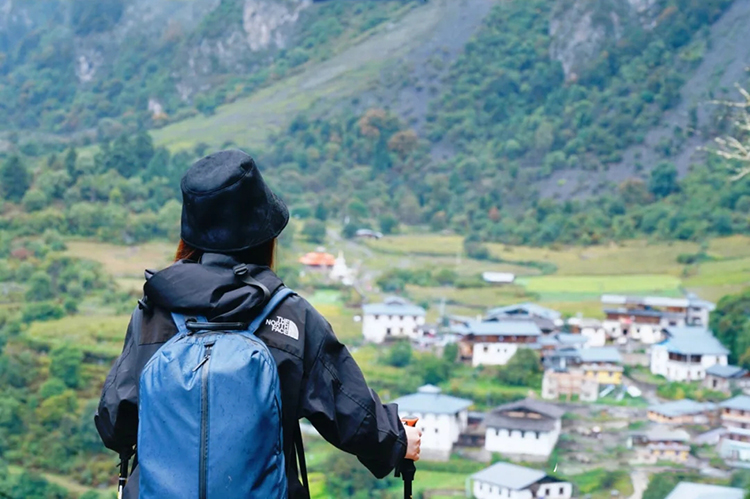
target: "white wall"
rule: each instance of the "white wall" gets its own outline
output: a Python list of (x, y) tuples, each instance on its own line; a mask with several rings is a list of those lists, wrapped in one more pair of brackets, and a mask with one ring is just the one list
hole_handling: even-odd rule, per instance
[(665, 346), (656, 345), (651, 348), (651, 373), (664, 376), (671, 381), (686, 381), (703, 380), (706, 376), (706, 369), (716, 364), (727, 365), (728, 360), (726, 355), (703, 355), (700, 363), (690, 363), (670, 360), (668, 352)]
[(602, 322), (602, 326), (610, 337), (614, 338), (618, 338), (623, 336), (623, 332), (622, 325), (619, 320), (606, 320)]
[(458, 440), (460, 435), (468, 426), (468, 411), (464, 410), (456, 414), (451, 415), (447, 414), (415, 413), (400, 413), (400, 417), (419, 418), (417, 426), (422, 432), (421, 449), (424, 451), (439, 451), (443, 452), (452, 450), (453, 446)]
[(519, 347), (517, 343), (474, 343), (473, 348), (472, 364), (475, 367), (482, 365), (505, 365), (515, 354)]
[(558, 419), (555, 430), (548, 432), (539, 432), (529, 431), (511, 430), (499, 428), (486, 428), (485, 449), (491, 452), (497, 452), (502, 454), (543, 456), (549, 456), (554, 449), (560, 435), (561, 422)]
[(537, 493), (537, 498), (569, 499), (572, 497), (573, 491), (572, 484), (567, 482), (560, 482), (556, 483), (550, 483), (541, 485)]
[(600, 347), (605, 346), (606, 342), (606, 331), (604, 327), (586, 327), (581, 329), (581, 334), (588, 339), (587, 344), (586, 342), (585, 347), (589, 348), (594, 347)]
[[(473, 484), (473, 495), (478, 499), (532, 499), (535, 497), (529, 489), (521, 490), (512, 490), (488, 483), (475, 480)], [(557, 483), (541, 484), (535, 498), (564, 499), (570, 499), (572, 496), (572, 484), (567, 482), (561, 482)]]
[[(363, 335), (365, 340), (377, 343), (382, 343), (387, 338), (414, 338), (418, 337), (418, 328), (424, 324), (425, 320), (424, 316), (417, 316), (381, 315), (377, 316), (370, 314), (365, 314), (363, 321)], [(390, 335), (387, 333), (390, 328)]]
[(487, 483), (475, 480), (473, 487), (473, 494), (476, 499), (531, 499), (534, 497), (529, 489), (519, 491), (501, 487)]

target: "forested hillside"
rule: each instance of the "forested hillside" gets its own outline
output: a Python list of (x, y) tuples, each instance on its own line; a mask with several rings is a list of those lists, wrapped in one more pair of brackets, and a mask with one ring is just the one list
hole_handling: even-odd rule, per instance
[[(748, 182), (729, 183), (730, 164), (709, 155), (695, 155), (689, 174), (682, 176), (671, 159), (690, 138), (707, 141), (730, 128), (725, 108), (707, 103), (712, 98), (735, 98), (726, 88), (710, 90), (701, 106), (690, 107), (691, 127), (676, 127), (657, 149), (658, 161), (637, 165), (634, 175), (597, 185), (587, 185), (585, 172), (616, 170), (625, 150), (659, 126), (661, 114), (680, 103), (682, 85), (714, 42), (709, 28), (733, 2), (729, 1), (658, 0), (636, 10), (627, 2), (611, 1), (592, 7), (574, 0), (497, 3), (464, 49), (455, 59), (430, 58), (437, 79), (433, 84), (425, 125), (416, 129), (394, 108), (382, 108), (363, 90), (361, 103), (305, 111), (252, 150), (300, 217), (310, 217), (316, 209), (328, 219), (378, 227), (427, 225), (433, 230), (453, 229), (479, 240), (542, 245), (556, 242), (586, 244), (638, 236), (699, 240), (710, 236), (747, 232)], [(221, 141), (220, 129), (205, 142), (168, 150), (153, 144), (147, 130), (198, 112), (206, 114), (291, 73), (332, 56), (367, 30), (375, 29), (392, 15), (395, 22), (407, 10), (424, 8), (413, 2), (326, 2), (322, 4), (222, 1), (212, 10), (208, 2), (194, 2), (188, 16), (183, 2), (109, 2), (49, 2), (43, 13), (26, 13), (37, 25), (14, 25), (5, 19), (2, 89), (7, 134), (3, 172), (6, 199), (21, 206), (6, 205), (5, 223), (30, 232), (41, 230), (133, 242), (166, 235), (177, 223), (176, 180), (195, 157), (219, 146), (247, 147), (244, 143)], [(556, 183), (579, 182), (569, 197), (545, 199), (539, 189), (543, 182), (565, 171), (584, 173), (576, 180), (561, 177)], [(111, 49), (103, 39), (115, 33), (125, 47), (84, 76), (79, 72), (89, 48), (104, 58)], [(564, 37), (577, 30), (591, 39), (585, 47), (565, 45)], [(31, 130), (78, 133), (39, 143)], [(162, 30), (167, 13), (181, 24), (153, 39), (141, 35)], [(185, 63), (203, 83), (200, 89), (184, 87)], [(412, 79), (407, 73), (390, 70), (391, 85), (407, 86)], [(272, 34), (256, 40), (249, 16)], [(588, 16), (588, 26), (571, 19), (576, 13)], [(214, 64), (206, 67), (194, 47)], [(85, 152), (66, 149), (66, 140)], [(245, 36), (235, 47), (227, 40)]]

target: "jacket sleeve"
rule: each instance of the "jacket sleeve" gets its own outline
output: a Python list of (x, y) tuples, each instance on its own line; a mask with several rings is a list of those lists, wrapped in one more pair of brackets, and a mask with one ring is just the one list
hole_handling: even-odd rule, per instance
[(125, 453), (130, 451), (137, 441), (138, 415), (138, 389), (137, 342), (134, 336), (134, 326), (140, 319), (140, 311), (136, 310), (129, 324), (122, 353), (118, 358), (106, 378), (95, 420), (96, 427), (106, 447), (119, 453)]
[[(406, 435), (395, 404), (382, 404), (377, 394), (368, 387), (360, 369), (344, 345), (339, 342), (328, 323), (317, 312), (309, 311), (306, 328), (311, 337), (322, 337), (312, 363), (306, 371), (301, 392), (301, 415), (307, 418), (324, 438), (339, 449), (353, 454), (378, 478), (386, 477), (400, 462), (406, 453)], [(319, 330), (311, 332), (312, 327)]]

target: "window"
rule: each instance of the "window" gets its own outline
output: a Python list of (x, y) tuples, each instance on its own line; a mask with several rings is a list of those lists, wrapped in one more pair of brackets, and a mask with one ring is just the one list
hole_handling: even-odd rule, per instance
[(379, 320), (380, 316), (378, 315), (374, 315), (374, 320), (377, 320), (375, 321)]
[(392, 330), (391, 328), (387, 328), (386, 330), (386, 334), (389, 336), (392, 335)]
[(535, 432), (535, 437), (537, 440), (540, 439), (540, 432)]
[(484, 353), (487, 353), (489, 350), (489, 348), (486, 344), (483, 348)]
[(439, 432), (438, 428), (435, 428), (434, 432), (436, 433), (434, 434), (438, 434)]
[(402, 315), (403, 316), (399, 316), (399, 320), (402, 321), (404, 320), (404, 316)]
[(545, 491), (545, 496), (550, 496), (551, 488), (547, 488)]
[(565, 488), (561, 486), (559, 489), (559, 495), (563, 496), (565, 493)]

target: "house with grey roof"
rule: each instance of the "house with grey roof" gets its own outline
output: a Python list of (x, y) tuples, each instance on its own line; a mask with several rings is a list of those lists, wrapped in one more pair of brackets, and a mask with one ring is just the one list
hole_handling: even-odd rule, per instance
[(715, 365), (706, 369), (706, 377), (704, 381), (704, 387), (711, 390), (720, 392), (730, 394), (735, 390), (741, 390), (747, 394), (750, 394), (750, 371), (739, 366), (727, 365)]
[(581, 335), (587, 339), (585, 346), (590, 347), (601, 347), (605, 346), (607, 338), (607, 332), (603, 325), (602, 321), (596, 319), (580, 317), (573, 317), (567, 320), (567, 326), (571, 333)]
[(400, 339), (415, 339), (419, 336), (421, 328), (425, 323), (426, 311), (421, 307), (415, 305), (400, 297), (388, 297), (382, 303), (364, 304), (363, 309), (362, 329), (365, 340), (375, 343), (382, 343), (387, 340)]
[(526, 302), (507, 306), (499, 307), (489, 310), (484, 319), (485, 322), (501, 322), (507, 320), (529, 320), (533, 322), (545, 333), (550, 333), (559, 330), (563, 325), (562, 314), (555, 310), (533, 303)]
[(492, 321), (466, 320), (462, 322), (458, 322), (451, 326), (451, 332), (461, 336), (459, 347), (462, 359), (471, 359), (473, 366), (488, 365), (505, 365), (515, 354), (519, 348), (539, 348), (538, 341), (542, 334), (541, 330), (534, 321), (526, 320), (514, 320)]
[(523, 400), (502, 405), (493, 409), (485, 418), (486, 433), (485, 438), (485, 448), (489, 451), (515, 457), (521, 457), (528, 460), (545, 459), (551, 454), (557, 443), (561, 430), (561, 419), (565, 411), (557, 405), (528, 398)]
[(595, 381), (600, 385), (620, 385), (622, 381), (622, 374), (624, 370), (622, 363), (622, 356), (616, 347), (580, 348), (562, 347), (544, 356), (544, 363), (547, 370), (562, 371), (569, 370), (573, 368), (579, 369), (583, 372), (585, 377)]
[(640, 297), (617, 295), (602, 295), (601, 300), (606, 318), (602, 325), (612, 337), (626, 336), (640, 341), (647, 344), (653, 344), (662, 341), (662, 330), (667, 327), (686, 326), (707, 326), (710, 312), (715, 309), (715, 305), (692, 294), (682, 298), (662, 297)]
[(718, 405), (708, 402), (699, 402), (689, 399), (685, 399), (652, 405), (648, 409), (648, 419), (655, 423), (673, 425), (699, 425), (713, 424), (718, 421)]
[(467, 482), (467, 497), (473, 497), (477, 499), (502, 499), (506, 498), (515, 499), (549, 498), (554, 499), (570, 499), (574, 491), (571, 483), (556, 478), (547, 474), (543, 471), (503, 462), (499, 462), (472, 475)]
[(468, 408), (474, 404), (472, 400), (455, 397), (442, 393), (441, 389), (432, 385), (426, 385), (419, 388), (416, 393), (400, 397), (391, 402), (398, 404), (398, 409), (400, 417), (419, 418), (417, 426), (422, 432), (421, 451), (423, 460), (449, 460), (453, 447), (458, 442), (460, 435), (468, 428)]
[(710, 484), (703, 484), (688, 482), (680, 482), (665, 499), (744, 499), (746, 492), (739, 488), (721, 486)]
[(688, 460), (690, 449), (690, 436), (686, 431), (679, 429), (673, 429), (663, 426), (655, 426), (644, 432), (637, 432), (630, 436), (628, 440), (628, 447), (636, 450), (636, 462), (641, 463), (655, 464), (659, 461), (668, 461), (684, 463)]
[(706, 328), (693, 326), (668, 328), (664, 329), (667, 339), (651, 348), (650, 370), (654, 374), (663, 376), (672, 381), (693, 381), (706, 379), (706, 370), (716, 365), (728, 365), (729, 350)]
[(720, 404), (722, 425), (725, 430), (718, 448), (719, 454), (728, 464), (739, 467), (750, 468), (750, 396), (741, 395), (725, 401)]

